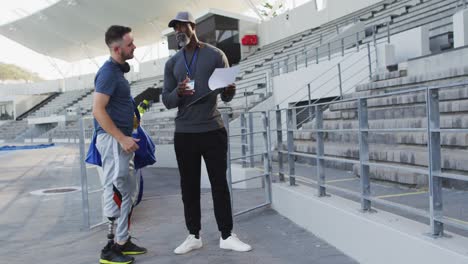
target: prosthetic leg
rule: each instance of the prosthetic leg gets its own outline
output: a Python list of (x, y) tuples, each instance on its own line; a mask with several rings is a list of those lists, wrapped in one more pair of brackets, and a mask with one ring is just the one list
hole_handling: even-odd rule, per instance
[(101, 256), (100, 261), (101, 264), (128, 264), (133, 263), (134, 259), (135, 258), (131, 257), (123, 255), (120, 249), (118, 249), (118, 245), (115, 244), (114, 239), (115, 238), (114, 231), (114, 223), (116, 219), (115, 217), (109, 217), (108, 230), (108, 232), (107, 236), (108, 240), (107, 244), (101, 252)]
[(109, 217), (108, 230), (107, 239), (108, 237), (108, 244), (112, 245), (114, 242), (114, 223), (116, 219), (115, 217)]

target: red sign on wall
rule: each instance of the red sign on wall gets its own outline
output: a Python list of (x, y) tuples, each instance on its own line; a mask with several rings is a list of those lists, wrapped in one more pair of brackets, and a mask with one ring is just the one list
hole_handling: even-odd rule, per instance
[(245, 35), (242, 39), (241, 41), (243, 46), (254, 46), (258, 45), (258, 36), (256, 35)]

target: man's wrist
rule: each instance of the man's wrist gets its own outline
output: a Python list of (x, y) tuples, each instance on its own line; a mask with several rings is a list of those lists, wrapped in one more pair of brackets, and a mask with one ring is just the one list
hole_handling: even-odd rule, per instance
[(177, 87), (175, 91), (176, 93), (176, 94), (179, 98), (182, 97), (182, 94), (178, 88)]
[(117, 135), (116, 138), (116, 139), (119, 143), (123, 141), (122, 140), (126, 137), (124, 134), (119, 134), (121, 135)]

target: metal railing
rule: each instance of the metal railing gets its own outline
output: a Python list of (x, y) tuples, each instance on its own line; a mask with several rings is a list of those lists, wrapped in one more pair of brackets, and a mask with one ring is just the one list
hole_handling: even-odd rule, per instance
[[(248, 115), (249, 123), (246, 122), (246, 113), (241, 113), (240, 115), (241, 125), (239, 134), (233, 134), (229, 123), (229, 113), (223, 113), (224, 124), (229, 136), (227, 158), (227, 173), (228, 183), (231, 195), (231, 207), (234, 208), (233, 199), (233, 185), (244, 182), (258, 179), (262, 179), (265, 197), (265, 201), (258, 205), (236, 212), (233, 211), (233, 216), (237, 216), (251, 211), (260, 208), (270, 205), (272, 200), (271, 195), (271, 162), (269, 132), (269, 116), (267, 111), (263, 111), (259, 112), (249, 112)], [(261, 157), (263, 161), (263, 170), (260, 174), (240, 179), (234, 181), (232, 175), (232, 164), (241, 160), (243, 168), (247, 167), (247, 160), (250, 160), (250, 166), (254, 167), (254, 157)], [(241, 138), (242, 154), (239, 156), (232, 157), (231, 145), (233, 145), (232, 140), (234, 138)], [(255, 153), (253, 144), (254, 140), (254, 135), (261, 135), (264, 143), (264, 148), (261, 152)], [(254, 130), (253, 119), (253, 115), (260, 115), (261, 117), (263, 130)], [(247, 143), (247, 137), (249, 144)]]
[[(309, 106), (315, 104), (328, 97), (332, 97), (331, 102), (341, 99), (349, 92), (358, 85), (372, 78), (373, 69), (377, 68), (377, 58), (373, 59), (372, 55), (374, 51), (368, 42), (367, 47), (367, 53), (360, 57), (355, 61), (353, 61), (343, 69), (342, 65), (349, 62), (354, 57), (345, 57), (338, 63), (334, 65), (312, 80), (305, 85), (301, 86), (287, 97), (276, 105), (281, 105), (297, 94), (301, 90), (307, 88), (307, 94), (300, 98), (293, 104), (288, 107), (296, 108), (300, 102), (307, 101)], [(298, 128), (303, 124), (313, 119), (313, 107), (301, 106), (303, 109), (297, 109), (296, 117), (297, 116), (308, 110), (308, 117), (301, 121), (298, 125)], [(350, 72), (349, 77), (344, 79), (343, 74)], [(353, 79), (358, 76), (365, 75), (364, 77), (357, 80), (357, 81)], [(328, 73), (336, 71), (336, 73), (330, 77)], [(332, 84), (333, 81), (337, 81), (336, 85)], [(314, 98), (312, 100), (312, 94), (315, 94)], [(322, 90), (322, 93), (318, 95), (315, 93), (320, 93)], [(348, 89), (344, 89), (347, 85)], [(369, 74), (366, 74), (367, 70)]]
[[(236, 89), (236, 95), (239, 95), (233, 99), (241, 99), (244, 101), (243, 104), (244, 111), (248, 111), (251, 107), (252, 102), (248, 99), (256, 96), (260, 96), (264, 99), (269, 97), (273, 92), (273, 83), (270, 72), (267, 71), (262, 74), (258, 75), (261, 77), (255, 78), (256, 81), (260, 80), (265, 82), (257, 82), (252, 85), (245, 87)], [(221, 99), (218, 100), (221, 102)]]
[[(322, 44), (320, 41), (317, 46), (313, 45), (310, 47), (305, 47), (301, 50), (290, 52), (288, 52), (285, 58), (277, 61), (274, 63), (270, 64), (271, 70), (274, 76), (295, 71), (301, 68), (307, 67), (312, 64), (319, 64), (321, 60), (329, 61), (333, 58), (360, 51), (360, 46), (362, 45), (365, 38), (366, 31), (362, 30), (329, 42)], [(354, 46), (355, 50), (352, 49)], [(320, 37), (321, 40), (323, 37)]]
[[(462, 174), (448, 173), (442, 169), (441, 148), (441, 133), (468, 133), (468, 129), (442, 129), (440, 125), (439, 90), (468, 86), (468, 81), (441, 86), (424, 87), (370, 96), (364, 96), (338, 101), (308, 105), (316, 110), (314, 116), (315, 129), (299, 130), (294, 121), (294, 108), (290, 108), (273, 110), (276, 116), (276, 130), (268, 126), (268, 130), (277, 133), (276, 139), (278, 148), (278, 173), (280, 181), (285, 181), (285, 176), (288, 176), (290, 185), (296, 185), (295, 158), (300, 157), (312, 158), (316, 160), (316, 172), (317, 178), (316, 182), (318, 195), (322, 197), (327, 195), (327, 189), (336, 190), (356, 197), (361, 200), (361, 211), (366, 212), (372, 211), (372, 203), (380, 204), (402, 210), (418, 216), (422, 216), (429, 219), (431, 228), (431, 236), (440, 237), (444, 232), (444, 225), (448, 225), (468, 231), (468, 224), (453, 219), (444, 215), (443, 211), (442, 188), (442, 179), (454, 179), (468, 182), (468, 177)], [(383, 168), (393, 170), (410, 172), (427, 175), (429, 183), (429, 213), (419, 209), (371, 196), (372, 184), (370, 180), (370, 168)], [(415, 128), (373, 129), (369, 128), (368, 101), (374, 99), (402, 95), (409, 95), (423, 91), (426, 96), (425, 106), (427, 113), (426, 119), (427, 127)], [(369, 146), (369, 133), (397, 133), (399, 132), (413, 132), (426, 133), (428, 138), (427, 147), (428, 166), (425, 168), (394, 165), (370, 159)], [(327, 176), (325, 172), (325, 161), (354, 164), (359, 166), (361, 192), (355, 192), (327, 184)], [(357, 102), (357, 108), (359, 129), (324, 129), (324, 111), (330, 104), (346, 103)], [(359, 159), (326, 155), (324, 151), (325, 145), (324, 137), (325, 133), (353, 133), (358, 135), (359, 143)], [(311, 132), (315, 134), (316, 142), (316, 154), (298, 152), (295, 150), (294, 139), (294, 132)], [(287, 150), (283, 150), (283, 131), (287, 136)], [(284, 170), (284, 154), (287, 158), (288, 172)], [(286, 111), (286, 129), (281, 118)]]

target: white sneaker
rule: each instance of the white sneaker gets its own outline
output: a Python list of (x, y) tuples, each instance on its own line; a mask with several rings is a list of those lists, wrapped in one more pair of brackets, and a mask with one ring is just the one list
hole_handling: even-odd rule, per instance
[(252, 250), (252, 247), (249, 245), (239, 240), (239, 238), (233, 233), (232, 232), (231, 236), (224, 240), (221, 237), (220, 240), (220, 248), (223, 249), (231, 250), (241, 252), (246, 252)]
[(201, 248), (203, 246), (201, 238), (201, 236), (198, 240), (193, 234), (189, 235), (181, 245), (177, 247), (174, 251), (175, 254), (185, 254), (193, 250)]

